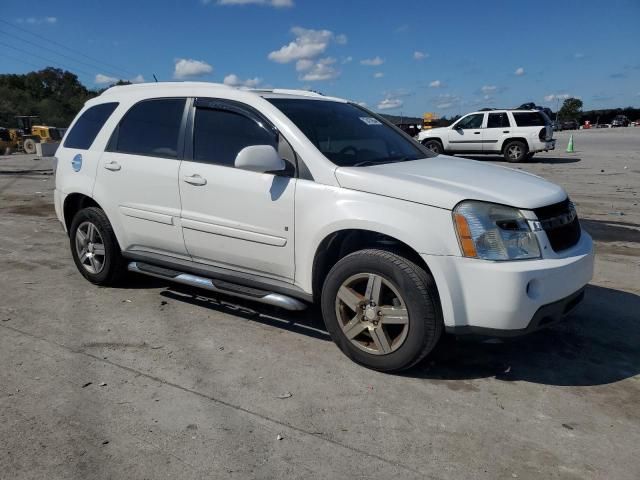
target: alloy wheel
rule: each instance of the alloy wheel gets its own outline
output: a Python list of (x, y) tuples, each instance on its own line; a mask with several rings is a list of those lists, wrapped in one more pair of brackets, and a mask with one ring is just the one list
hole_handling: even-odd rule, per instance
[(78, 226), (75, 235), (75, 242), (76, 252), (80, 263), (86, 271), (92, 274), (98, 274), (103, 270), (105, 263), (105, 255), (106, 255), (104, 243), (101, 235), (97, 227), (91, 221), (85, 221)]
[(335, 302), (336, 315), (340, 326), (344, 334), (354, 346), (368, 353), (378, 355), (385, 355), (393, 352), (402, 346), (407, 337), (409, 326), (409, 315), (405, 303), (396, 286), (390, 281), (377, 274), (369, 273), (361, 273), (352, 276), (343, 282), (338, 291)]

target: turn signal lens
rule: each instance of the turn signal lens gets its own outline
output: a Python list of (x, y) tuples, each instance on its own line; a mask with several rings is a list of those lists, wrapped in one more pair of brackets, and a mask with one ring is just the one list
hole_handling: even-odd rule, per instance
[(477, 254), (469, 226), (465, 217), (459, 213), (455, 213), (454, 216), (455, 224), (458, 236), (463, 255), (467, 257), (477, 257)]

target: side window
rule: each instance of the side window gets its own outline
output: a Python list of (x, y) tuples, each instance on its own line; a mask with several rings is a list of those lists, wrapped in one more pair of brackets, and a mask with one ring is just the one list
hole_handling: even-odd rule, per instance
[(457, 127), (464, 129), (478, 129), (482, 127), (483, 117), (484, 119), (484, 114), (473, 114), (464, 118), (458, 122)]
[(118, 105), (115, 101), (111, 103), (105, 103), (94, 106), (86, 110), (76, 122), (66, 138), (64, 144), (65, 148), (81, 149), (85, 150), (90, 148), (97, 135)]
[(488, 117), (487, 128), (506, 128), (510, 126), (508, 116), (506, 112), (500, 113), (490, 113)]
[(150, 156), (177, 158), (178, 141), (185, 103), (186, 99), (155, 99), (143, 101), (133, 106), (126, 114), (118, 126), (116, 141), (114, 148), (117, 152)]
[(233, 167), (236, 156), (244, 147), (256, 145), (271, 145), (277, 148), (275, 133), (265, 127), (255, 120), (242, 114), (229, 110), (202, 108), (197, 108), (195, 114), (194, 137), (194, 160), (201, 162)]
[(517, 125), (525, 127), (534, 126), (545, 126), (547, 123), (546, 119), (546, 115), (539, 112), (516, 112), (518, 113), (513, 113), (513, 115)]

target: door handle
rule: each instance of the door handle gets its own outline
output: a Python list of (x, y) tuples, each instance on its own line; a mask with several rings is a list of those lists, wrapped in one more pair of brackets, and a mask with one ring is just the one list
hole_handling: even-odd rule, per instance
[(474, 132), (474, 134), (478, 135), (482, 132)]
[(104, 164), (104, 168), (111, 171), (118, 171), (122, 168), (120, 164), (119, 163), (115, 161), (110, 161), (112, 162), (106, 163)]
[(503, 133), (507, 134), (510, 133), (508, 130), (507, 131), (503, 131)]
[(183, 177), (183, 181), (192, 185), (197, 186), (202, 186), (207, 184), (207, 180), (199, 175), (195, 174), (194, 174), (190, 176), (185, 176)]

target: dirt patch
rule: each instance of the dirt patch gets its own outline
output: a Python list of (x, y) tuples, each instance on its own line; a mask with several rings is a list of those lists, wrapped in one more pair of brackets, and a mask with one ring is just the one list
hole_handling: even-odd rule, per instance
[(1, 208), (0, 212), (5, 213), (28, 216), (47, 217), (55, 215), (54, 204), (35, 201), (32, 204), (17, 205)]

